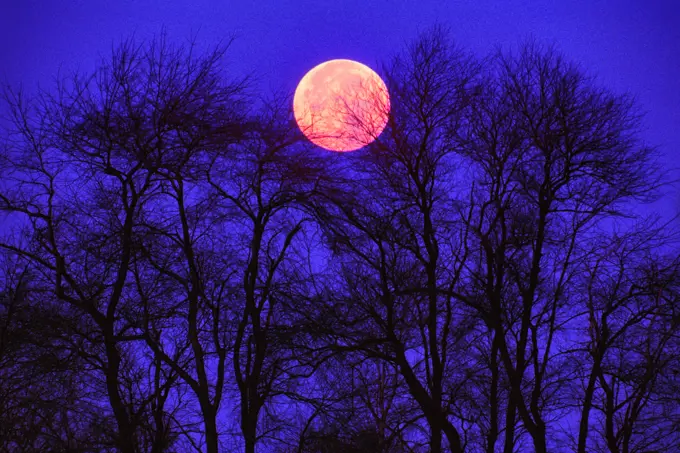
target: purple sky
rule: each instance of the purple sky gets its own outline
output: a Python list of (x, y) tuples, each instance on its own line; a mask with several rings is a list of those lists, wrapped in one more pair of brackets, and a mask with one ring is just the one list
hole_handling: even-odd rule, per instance
[[(297, 81), (314, 65), (331, 58), (351, 58), (375, 67), (376, 62), (391, 55), (420, 31), (437, 22), (449, 27), (455, 40), (464, 47), (483, 54), (500, 45), (509, 46), (531, 36), (544, 43), (554, 43), (571, 59), (577, 61), (614, 91), (635, 93), (641, 106), (647, 112), (645, 140), (660, 147), (669, 166), (677, 166), (680, 140), (680, 1), (676, 0), (352, 0), (191, 0), (0, 0), (0, 76), (13, 84), (21, 82), (27, 87), (47, 86), (60, 67), (65, 73), (75, 69), (91, 71), (100, 55), (108, 54), (112, 44), (133, 34), (145, 39), (165, 28), (172, 39), (186, 39), (195, 33), (201, 43), (214, 44), (235, 32), (237, 39), (230, 50), (232, 70), (239, 74), (254, 72), (259, 75), (262, 89), (279, 88), (293, 89)], [(676, 212), (680, 206), (680, 196), (676, 190), (660, 205), (666, 213)]]

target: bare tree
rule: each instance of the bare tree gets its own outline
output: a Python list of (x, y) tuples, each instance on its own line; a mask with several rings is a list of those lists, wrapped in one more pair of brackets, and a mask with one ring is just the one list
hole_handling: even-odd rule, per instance
[(415, 43), (388, 68), (387, 77), (393, 107), (386, 131), (367, 152), (352, 160), (353, 169), (345, 175), (346, 184), (327, 196), (327, 204), (320, 208), (322, 227), (326, 232), (331, 250), (336, 253), (337, 269), (345, 286), (344, 298), (334, 304), (333, 313), (324, 313), (323, 324), (333, 328), (332, 338), (345, 349), (361, 351), (371, 357), (386, 361), (396, 366), (411, 395), (418, 404), (430, 428), (430, 448), (433, 453), (441, 451), (443, 433), (452, 452), (464, 451), (465, 438), (461, 434), (463, 421), (453, 422), (451, 416), (457, 398), (453, 355), (471, 329), (468, 313), (448, 291), (458, 284), (466, 252), (465, 239), (449, 220), (449, 213), (456, 210), (455, 182), (450, 173), (455, 163), (449, 135), (460, 126), (471, 95), (478, 65), (462, 51), (449, 47), (444, 32), (434, 31)]
[(60, 303), (37, 270), (26, 260), (15, 254), (3, 252), (0, 256), (2, 267), (0, 298), (0, 417), (0, 450), (7, 451), (41, 452), (54, 450), (99, 452), (112, 451), (114, 444), (115, 422), (109, 413), (102, 412), (98, 401), (92, 397), (102, 390), (97, 381), (97, 370), (91, 365), (91, 356), (81, 332), (86, 327), (77, 311)]
[[(584, 304), (587, 308), (588, 326), (583, 333), (589, 340), (584, 350), (589, 355), (589, 363), (581, 369), (588, 370), (586, 387), (583, 395), (578, 444), (578, 452), (587, 452), (589, 432), (594, 428), (600, 436), (591, 443), (591, 449), (605, 446), (609, 452), (648, 451), (652, 449), (663, 450), (677, 443), (677, 430), (672, 427), (673, 411), (655, 400), (663, 394), (657, 388), (664, 373), (677, 364), (673, 352), (678, 330), (677, 305), (678, 262), (677, 254), (668, 256), (669, 250), (674, 250), (663, 228), (646, 222), (634, 229), (594, 245), (598, 250), (594, 252), (583, 283)], [(594, 408), (601, 414), (599, 426), (591, 422), (590, 413)]]
[(474, 109), (469, 128), (460, 139), (461, 152), (473, 160), (477, 176), (473, 192), (474, 220), (468, 223), (479, 259), (470, 276), (470, 283), (479, 290), (467, 297), (478, 310), (493, 335), (493, 349), (509, 381), (510, 398), (505, 421), (505, 452), (514, 451), (516, 414), (531, 437), (537, 452), (547, 451), (548, 421), (560, 415), (560, 390), (566, 377), (561, 373), (563, 352), (555, 345), (575, 309), (571, 295), (571, 283), (581, 268), (586, 252), (581, 246), (589, 231), (605, 218), (617, 215), (625, 200), (649, 198), (659, 181), (653, 162), (653, 151), (638, 141), (636, 134), (639, 122), (630, 100), (598, 88), (574, 66), (567, 63), (554, 51), (527, 44), (516, 56), (499, 54), (486, 87)]
[[(158, 422), (169, 386), (176, 380), (174, 373), (161, 372), (157, 359), (150, 362), (158, 371), (147, 385), (140, 382), (147, 366), (137, 352), (145, 337), (139, 333), (139, 295), (131, 284), (132, 272), (140, 256), (139, 237), (142, 233), (146, 210), (161, 193), (161, 169), (178, 167), (186, 155), (182, 150), (198, 148), (206, 138), (205, 127), (216, 128), (210, 139), (231, 135), (231, 118), (226, 115), (226, 106), (237, 90), (217, 84), (213, 73), (223, 50), (218, 50), (204, 58), (196, 59), (186, 49), (173, 49), (161, 39), (145, 48), (126, 43), (114, 50), (112, 57), (91, 79), (76, 78), (59, 85), (56, 95), (44, 94), (29, 104), (20, 94), (7, 95), (16, 132), (8, 143), (7, 160), (11, 166), (0, 196), (4, 209), (24, 218), (28, 236), (0, 242), (0, 247), (24, 257), (52, 284), (55, 296), (84, 316), (87, 331), (78, 332), (85, 340), (86, 354), (104, 379), (105, 393), (116, 422), (115, 442), (120, 451), (132, 453), (142, 448), (138, 434), (143, 422), (142, 417), (152, 405)], [(222, 122), (214, 121), (219, 112)]]
[(409, 438), (416, 428), (416, 423), (422, 419), (422, 415), (408, 394), (399, 378), (399, 371), (383, 360), (368, 359), (355, 355), (355, 357), (336, 357), (330, 360), (315, 373), (314, 379), (317, 384), (322, 383), (326, 391), (320, 395), (315, 395), (313, 402), (315, 409), (304, 421), (304, 426), (294, 447), (283, 451), (308, 452), (339, 451), (404, 452), (414, 452), (423, 450)]
[[(303, 256), (295, 251), (308, 217), (301, 208), (303, 202), (314, 194), (326, 175), (319, 162), (305, 149), (295, 145), (300, 139), (290, 119), (290, 109), (280, 101), (274, 100), (267, 103), (242, 142), (212, 159), (206, 178), (215, 201), (215, 209), (224, 220), (223, 227), (234, 232), (224, 243), (234, 251), (231, 284), (233, 303), (229, 311), (235, 322), (230, 350), (234, 376), (240, 400), (240, 423), (247, 453), (253, 453), (258, 440), (269, 436), (275, 425), (260, 425), (260, 416), (267, 403), (275, 397), (292, 391), (296, 380), (303, 372), (298, 361), (287, 347), (287, 341), (295, 327), (295, 319), (284, 311), (283, 301), (290, 292), (289, 288), (305, 280)], [(277, 418), (270, 412), (270, 422)]]

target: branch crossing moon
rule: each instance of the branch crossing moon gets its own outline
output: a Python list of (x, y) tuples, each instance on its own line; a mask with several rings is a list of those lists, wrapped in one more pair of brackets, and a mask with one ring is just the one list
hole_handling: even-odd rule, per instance
[(386, 126), (390, 108), (389, 94), (386, 86), (378, 74), (367, 66), (355, 61), (343, 59), (337, 59), (322, 63), (310, 70), (300, 81), (295, 92), (293, 103), (295, 119), (302, 133), (313, 143), (328, 150), (344, 152), (357, 150), (373, 142), (382, 132)]

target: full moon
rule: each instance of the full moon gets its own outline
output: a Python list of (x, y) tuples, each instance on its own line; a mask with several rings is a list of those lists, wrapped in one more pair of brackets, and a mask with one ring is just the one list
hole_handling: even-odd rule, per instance
[(356, 150), (373, 142), (380, 134), (386, 126), (390, 108), (389, 94), (385, 84), (375, 71), (365, 65), (351, 60), (337, 59), (322, 63), (310, 70), (300, 81), (295, 92), (293, 103), (295, 119), (302, 133), (313, 143), (328, 150), (344, 152)]

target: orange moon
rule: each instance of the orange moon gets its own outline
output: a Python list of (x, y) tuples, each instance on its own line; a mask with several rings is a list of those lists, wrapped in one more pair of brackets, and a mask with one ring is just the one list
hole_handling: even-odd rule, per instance
[(389, 94), (385, 84), (377, 73), (364, 64), (345, 59), (337, 59), (324, 62), (310, 70), (299, 82), (294, 95), (293, 104), (295, 119), (302, 133), (313, 143), (323, 148), (334, 151), (352, 151), (363, 147), (374, 141), (386, 126), (390, 108)]

